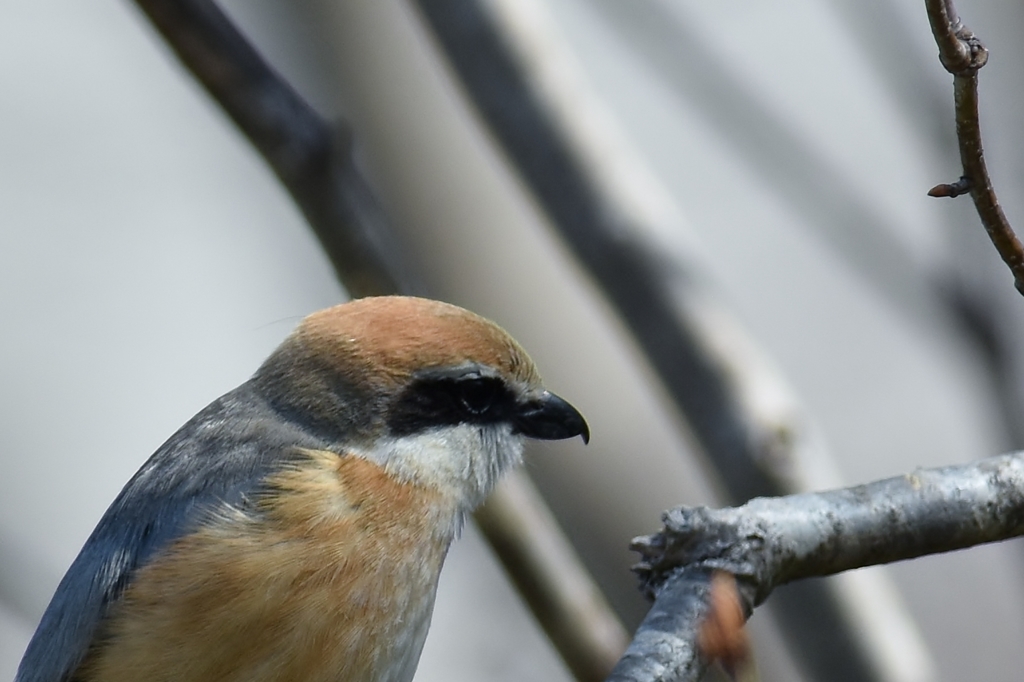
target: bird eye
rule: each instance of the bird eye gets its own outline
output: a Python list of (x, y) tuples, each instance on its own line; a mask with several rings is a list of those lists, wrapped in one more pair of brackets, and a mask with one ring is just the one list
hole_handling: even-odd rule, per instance
[(465, 410), (474, 415), (481, 415), (487, 412), (493, 405), (500, 389), (500, 383), (492, 379), (472, 379), (459, 382), (459, 400)]

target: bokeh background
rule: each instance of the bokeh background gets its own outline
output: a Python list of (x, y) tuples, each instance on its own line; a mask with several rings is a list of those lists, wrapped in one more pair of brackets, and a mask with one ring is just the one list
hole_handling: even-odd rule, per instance
[[(951, 79), (939, 66), (922, 4), (914, 1), (794, 0), (785, 4), (742, 0), (548, 0), (539, 3), (623, 139), (680, 210), (679, 232), (717, 297), (799, 396), (845, 484), (996, 454), (1024, 445), (1021, 411), (1024, 306), (965, 200), (929, 200), (926, 189), (959, 176), (953, 133)], [(304, 315), (347, 298), (307, 226), (260, 158), (176, 61), (133, 5), (123, 1), (34, 0), (0, 5), (0, 679), (9, 680), (56, 583), (119, 488), (160, 443), (203, 405), (243, 381)], [(531, 452), (528, 468), (616, 608), (634, 625), (645, 608), (629, 574), (628, 538), (657, 528), (659, 510), (678, 503), (716, 503), (719, 491), (690, 435), (614, 313), (565, 248), (464, 97), (414, 6), (401, 0), (233, 0), (223, 5), (276, 66), (325, 114), (351, 122), (359, 159), (432, 293), (498, 320), (530, 349), (551, 387), (581, 407), (593, 427), (592, 445), (554, 444)], [(891, 576), (931, 663), (905, 679), (1018, 679), (1024, 657), (1024, 550), (1015, 542), (881, 568)], [(516, 596), (477, 532), (471, 527), (449, 556), (418, 680), (569, 680), (569, 675)], [(959, 1), (960, 13), (993, 53), (982, 74), (982, 120), (990, 169), (1011, 221), (1024, 217), (1024, 100), (1024, 6), (1008, 0)], [(767, 615), (752, 620), (764, 680), (801, 679)]]

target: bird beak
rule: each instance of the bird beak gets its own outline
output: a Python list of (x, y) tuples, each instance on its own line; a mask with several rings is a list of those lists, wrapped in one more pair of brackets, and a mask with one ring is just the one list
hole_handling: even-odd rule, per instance
[(541, 395), (517, 406), (517, 410), (513, 422), (515, 431), (531, 438), (547, 440), (556, 440), (581, 436), (585, 444), (589, 442), (590, 434), (588, 425), (579, 411), (566, 401), (553, 393), (544, 391)]

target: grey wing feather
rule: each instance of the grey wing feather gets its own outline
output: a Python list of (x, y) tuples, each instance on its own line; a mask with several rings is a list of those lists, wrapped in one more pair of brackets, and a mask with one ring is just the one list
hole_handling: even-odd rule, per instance
[(82, 662), (110, 605), (119, 598), (134, 572), (162, 548), (194, 528), (203, 511), (224, 503), (238, 505), (295, 446), (324, 447), (324, 443), (296, 424), (282, 419), (260, 398), (249, 384), (244, 384), (198, 413), (153, 454), (116, 498), (61, 581), (21, 661), (15, 682), (67, 682)]

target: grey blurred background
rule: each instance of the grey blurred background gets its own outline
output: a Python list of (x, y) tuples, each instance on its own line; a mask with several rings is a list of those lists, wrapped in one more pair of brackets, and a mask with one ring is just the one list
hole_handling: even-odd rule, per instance
[[(857, 483), (925, 466), (967, 461), (1021, 446), (1024, 306), (978, 224), (967, 201), (929, 200), (925, 190), (958, 177), (949, 79), (938, 64), (921, 2), (794, 0), (783, 4), (740, 0), (548, 0), (546, 8), (613, 122), (682, 211), (684, 235), (722, 301), (794, 388), (833, 455), (844, 483)], [(0, 602), (0, 679), (10, 679), (50, 594), (107, 505), (143, 460), (192, 413), (245, 379), (303, 315), (346, 298), (308, 228), (262, 162), (128, 2), (38, 0), (0, 5)], [(657, 528), (659, 510), (678, 503), (713, 503), (719, 498), (689, 435), (606, 303), (557, 239), (464, 98), (413, 7), (400, 0), (234, 0), (223, 4), (279, 69), (328, 116), (344, 116), (354, 127), (359, 158), (433, 293), (498, 320), (530, 349), (550, 385), (582, 408), (594, 429), (591, 447), (560, 443), (531, 452), (528, 468), (615, 606), (635, 622), (645, 608), (629, 574), (628, 538)], [(897, 565), (889, 570), (934, 662), (937, 679), (1017, 680), (1024, 663), (1024, 553), (1016, 542)], [(471, 528), (450, 555), (418, 680), (568, 680), (568, 674), (512, 591), (481, 539)], [(1008, 0), (960, 1), (959, 11), (993, 53), (981, 75), (983, 129), (995, 184), (1011, 221), (1024, 215), (1024, 151), (1018, 130), (1024, 108), (1024, 6)], [(759, 612), (752, 621), (765, 679), (799, 679), (771, 626)]]

